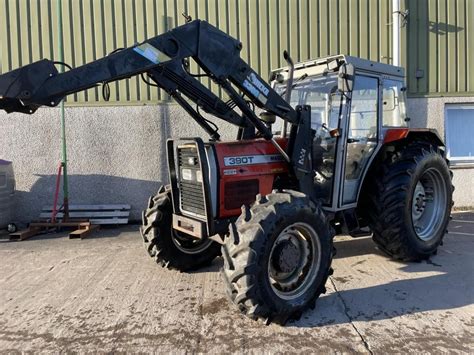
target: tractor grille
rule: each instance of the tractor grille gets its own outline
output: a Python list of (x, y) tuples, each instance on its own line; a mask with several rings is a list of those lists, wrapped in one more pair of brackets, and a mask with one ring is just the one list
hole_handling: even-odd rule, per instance
[[(177, 151), (178, 157), (178, 184), (180, 196), (180, 207), (182, 211), (190, 212), (204, 217), (206, 214), (202, 181), (198, 181), (198, 176), (201, 176), (197, 147), (193, 144), (187, 144), (187, 145), (179, 147)], [(183, 168), (187, 172), (183, 175)], [(183, 178), (186, 174), (187, 179)]]

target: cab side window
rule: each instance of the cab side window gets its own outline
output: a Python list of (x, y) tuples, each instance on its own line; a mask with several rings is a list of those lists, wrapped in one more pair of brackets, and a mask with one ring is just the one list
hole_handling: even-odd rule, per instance
[(407, 125), (406, 118), (405, 91), (403, 82), (395, 80), (386, 80), (383, 81), (382, 117), (383, 126), (390, 127), (406, 127)]

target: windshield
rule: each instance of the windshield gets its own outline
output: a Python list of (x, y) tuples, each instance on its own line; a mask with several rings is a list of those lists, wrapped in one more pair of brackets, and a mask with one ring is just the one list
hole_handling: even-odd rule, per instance
[[(325, 127), (329, 129), (337, 128), (339, 122), (337, 122), (341, 100), (340, 94), (337, 89), (337, 73), (331, 73), (329, 74), (308, 77), (303, 80), (296, 79), (292, 90), (290, 103), (293, 108), (299, 105), (311, 105), (311, 128), (320, 133)], [(276, 85), (275, 89), (280, 95), (284, 96), (286, 89), (286, 83)]]
[[(330, 131), (334, 129), (338, 128), (338, 123), (341, 100), (341, 96), (338, 90), (337, 81), (337, 73), (332, 73), (328, 74), (308, 77), (302, 80), (295, 79), (294, 87), (292, 91), (290, 104), (294, 107), (298, 105), (311, 105), (311, 127), (315, 132), (312, 145), (312, 160), (314, 172), (314, 186), (317, 196), (322, 200), (325, 205), (330, 205), (333, 187), (334, 166), (337, 139), (337, 135), (331, 135)], [(280, 95), (284, 95), (286, 88), (285, 83), (279, 85), (275, 88)]]

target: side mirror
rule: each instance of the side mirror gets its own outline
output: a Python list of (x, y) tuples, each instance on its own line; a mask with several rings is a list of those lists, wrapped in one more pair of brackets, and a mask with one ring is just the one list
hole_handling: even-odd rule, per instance
[(346, 64), (341, 65), (339, 69), (338, 78), (338, 89), (342, 92), (350, 92), (353, 90), (354, 80), (354, 66), (351, 64), (344, 63)]

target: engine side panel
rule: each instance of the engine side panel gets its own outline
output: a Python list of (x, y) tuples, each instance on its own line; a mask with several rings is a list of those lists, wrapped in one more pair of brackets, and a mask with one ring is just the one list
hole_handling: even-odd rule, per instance
[[(275, 176), (289, 173), (289, 168), (288, 164), (277, 150), (272, 143), (263, 139), (255, 140), (215, 143), (214, 147), (216, 152), (219, 175), (219, 195), (218, 199), (219, 203), (219, 218), (231, 217), (241, 214), (241, 205), (252, 203), (255, 199), (255, 195), (259, 193), (263, 195), (271, 193)], [(278, 143), (285, 148), (287, 143), (287, 139), (277, 139)]]

